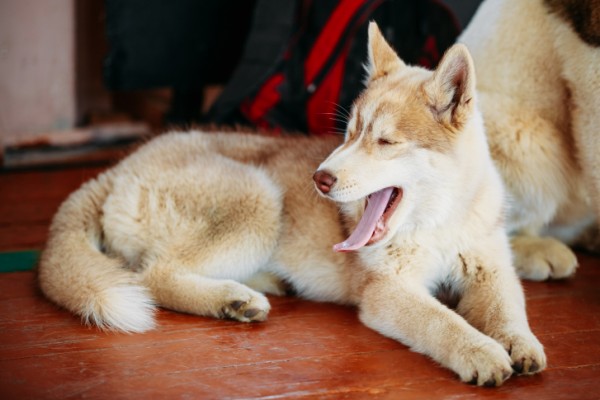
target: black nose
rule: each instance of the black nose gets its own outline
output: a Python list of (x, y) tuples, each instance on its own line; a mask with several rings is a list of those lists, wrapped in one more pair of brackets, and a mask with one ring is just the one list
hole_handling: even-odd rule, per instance
[(337, 178), (333, 176), (328, 172), (324, 170), (317, 170), (313, 176), (313, 180), (315, 181), (317, 187), (322, 193), (327, 194), (331, 189), (337, 180)]

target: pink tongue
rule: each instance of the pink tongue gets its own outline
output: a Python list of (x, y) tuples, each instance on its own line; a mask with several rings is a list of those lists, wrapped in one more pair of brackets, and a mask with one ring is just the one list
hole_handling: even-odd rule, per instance
[(376, 228), (377, 223), (382, 216), (385, 210), (394, 189), (390, 187), (381, 190), (369, 196), (366, 208), (361, 219), (352, 234), (344, 242), (333, 245), (333, 250), (337, 252), (353, 251), (362, 247), (368, 242)]

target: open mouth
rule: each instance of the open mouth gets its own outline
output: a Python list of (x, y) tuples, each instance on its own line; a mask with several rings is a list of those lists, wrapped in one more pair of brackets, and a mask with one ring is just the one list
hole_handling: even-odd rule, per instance
[(334, 245), (333, 250), (339, 252), (343, 252), (356, 250), (366, 245), (376, 243), (384, 237), (388, 230), (388, 221), (400, 203), (402, 198), (402, 189), (394, 187), (388, 187), (371, 194), (367, 198), (365, 210), (359, 222), (354, 230), (348, 238), (341, 243)]

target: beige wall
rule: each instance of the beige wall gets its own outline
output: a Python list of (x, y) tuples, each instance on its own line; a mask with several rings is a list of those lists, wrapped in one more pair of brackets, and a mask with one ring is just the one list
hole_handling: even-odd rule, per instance
[(76, 118), (75, 73), (75, 64), (74, 53), (75, 43), (74, 26), (75, 0), (0, 0), (0, 140), (8, 135), (24, 135), (70, 128), (74, 126)]

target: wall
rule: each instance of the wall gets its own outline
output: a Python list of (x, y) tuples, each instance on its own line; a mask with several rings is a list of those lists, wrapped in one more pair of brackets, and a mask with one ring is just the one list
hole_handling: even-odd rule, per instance
[(75, 74), (75, 60), (74, 56), (75, 40), (74, 28), (75, 24), (75, 0), (0, 0), (0, 140), (9, 135), (26, 135), (71, 128), (76, 123)]

